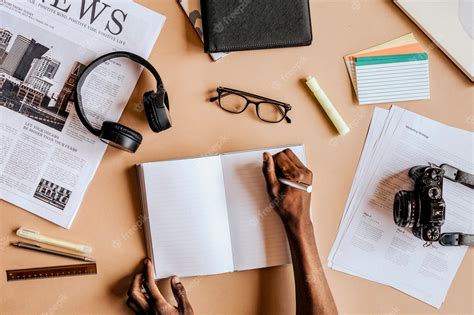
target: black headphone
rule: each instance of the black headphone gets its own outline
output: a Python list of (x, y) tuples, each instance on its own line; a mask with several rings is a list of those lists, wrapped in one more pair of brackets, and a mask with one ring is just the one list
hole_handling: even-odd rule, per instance
[(142, 135), (134, 130), (116, 122), (106, 121), (103, 122), (101, 129), (94, 128), (86, 117), (82, 104), (81, 89), (88, 75), (99, 65), (109, 60), (122, 57), (127, 58), (143, 66), (149, 70), (157, 81), (157, 92), (149, 91), (144, 94), (144, 106), (145, 112), (150, 128), (156, 133), (171, 128), (171, 120), (169, 114), (169, 104), (168, 95), (165, 89), (162, 81), (156, 69), (145, 59), (133, 53), (122, 51), (110, 53), (102, 56), (95, 60), (86, 67), (80, 76), (75, 87), (74, 98), (74, 102), (77, 115), (84, 126), (93, 134), (97, 136), (104, 142), (123, 150), (133, 153), (137, 150), (142, 141)]

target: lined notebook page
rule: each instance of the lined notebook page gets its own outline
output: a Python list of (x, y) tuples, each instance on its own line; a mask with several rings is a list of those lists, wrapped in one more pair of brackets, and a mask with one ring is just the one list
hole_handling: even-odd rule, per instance
[(230, 272), (234, 269), (223, 178), (221, 162), (219, 156), (142, 164), (143, 178), (145, 185), (145, 197), (149, 221), (149, 229), (152, 253), (149, 253), (155, 263), (155, 275), (157, 279), (168, 277), (173, 275), (186, 276), (206, 275)]
[[(246, 270), (287, 264), (291, 262), (286, 234), (281, 220), (270, 206), (270, 200), (267, 194), (264, 178), (262, 172), (263, 151), (252, 151), (221, 155), (224, 175), (226, 194), (235, 270)], [(304, 162), (304, 146), (290, 147)], [(282, 149), (266, 150), (273, 154), (281, 151)]]

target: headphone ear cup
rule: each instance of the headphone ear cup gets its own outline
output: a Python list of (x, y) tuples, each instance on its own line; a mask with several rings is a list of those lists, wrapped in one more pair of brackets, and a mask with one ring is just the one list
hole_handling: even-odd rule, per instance
[(171, 123), (168, 111), (169, 111), (168, 98), (166, 91), (164, 91), (157, 93), (151, 91), (144, 94), (144, 106), (145, 112), (150, 128), (156, 133), (163, 131), (171, 127)]
[(118, 123), (109, 121), (105, 121), (102, 126), (101, 131), (99, 138), (104, 142), (111, 145), (122, 149), (132, 153), (136, 152), (142, 141), (142, 135), (134, 130), (123, 125)]
[(156, 133), (161, 131), (160, 128), (157, 117), (158, 115), (154, 105), (154, 99), (156, 94), (152, 91), (145, 93), (144, 98), (144, 104), (145, 114), (149, 125), (152, 130), (152, 131)]

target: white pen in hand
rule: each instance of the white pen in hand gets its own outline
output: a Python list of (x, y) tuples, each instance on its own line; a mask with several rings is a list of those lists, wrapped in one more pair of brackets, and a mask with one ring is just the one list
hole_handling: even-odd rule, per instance
[(293, 182), (287, 179), (282, 178), (278, 178), (279, 181), (284, 184), (291, 187), (305, 191), (308, 193), (311, 193), (312, 191), (312, 185), (308, 185), (306, 184)]

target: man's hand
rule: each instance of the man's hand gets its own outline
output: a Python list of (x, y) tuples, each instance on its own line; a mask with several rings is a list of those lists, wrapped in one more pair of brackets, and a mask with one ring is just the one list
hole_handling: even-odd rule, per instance
[(337, 314), (337, 309), (326, 279), (323, 270), (317, 248), (310, 216), (310, 193), (280, 183), (278, 178), (283, 178), (292, 181), (308, 185), (312, 184), (313, 175), (296, 156), (291, 150), (287, 149), (273, 156), (268, 153), (264, 153), (263, 172), (266, 180), (268, 193), (271, 199), (272, 206), (280, 216), (285, 226), (292, 257), (295, 280), (296, 296), (296, 311), (297, 315)]
[(279, 177), (295, 182), (311, 185), (313, 177), (312, 172), (307, 168), (290, 149), (287, 149), (273, 156), (269, 153), (265, 152), (263, 157), (264, 161), (263, 166), (263, 172), (266, 180), (268, 193), (272, 200), (271, 204), (280, 216), (286, 228), (292, 230), (300, 227), (305, 224), (310, 224), (310, 193), (282, 184), (278, 180)]
[(185, 289), (178, 277), (174, 276), (170, 280), (172, 291), (177, 302), (178, 306), (176, 307), (168, 303), (159, 290), (154, 280), (154, 273), (153, 265), (148, 258), (144, 260), (143, 271), (135, 275), (129, 290), (128, 295), (127, 305), (137, 314), (175, 315), (193, 315), (194, 313), (191, 305), (188, 300)]

